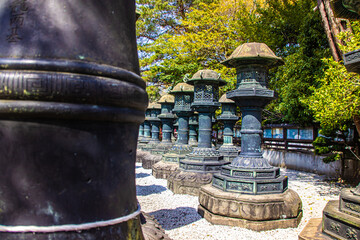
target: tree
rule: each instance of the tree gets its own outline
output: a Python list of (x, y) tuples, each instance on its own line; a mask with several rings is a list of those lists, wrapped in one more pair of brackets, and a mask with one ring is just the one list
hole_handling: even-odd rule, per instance
[[(149, 81), (155, 81), (167, 85), (174, 85), (183, 79), (186, 74), (192, 74), (201, 69), (208, 68), (216, 71), (221, 74), (223, 79), (227, 80), (229, 84), (223, 91), (234, 88), (236, 80), (235, 70), (224, 67), (221, 63), (226, 57), (230, 55), (234, 49), (242, 43), (247, 40), (246, 34), (238, 18), (248, 18), (256, 5), (243, 0), (238, 1), (230, 0), (190, 1), (185, 11), (181, 14), (174, 10), (178, 5), (164, 11), (176, 20), (167, 26), (160, 26), (158, 20), (151, 20), (155, 14), (160, 15), (161, 9), (154, 5), (144, 4), (144, 0), (139, 1), (140, 6), (139, 11), (147, 13), (142, 15), (144, 22), (138, 21), (138, 38), (140, 42), (139, 49), (141, 53), (141, 57), (140, 64), (143, 70), (142, 75), (145, 80)], [(146, 42), (143, 36), (156, 35), (152, 33), (143, 33), (157, 29), (164, 29), (161, 33), (157, 32), (158, 36), (153, 39), (147, 38)], [(173, 6), (172, 2), (178, 3), (182, 1), (160, 1), (165, 4)], [(148, 14), (154, 11), (158, 13)], [(151, 11), (147, 9), (152, 6)], [(151, 0), (154, 4), (157, 1)]]
[[(358, 74), (349, 73), (342, 64), (342, 62), (337, 62), (332, 58), (323, 59), (323, 62), (328, 66), (323, 77), (316, 79), (319, 83), (320, 87), (314, 90), (313, 94), (306, 102), (315, 115), (315, 119), (320, 123), (322, 128), (328, 132), (339, 130), (346, 130), (354, 122), (359, 133), (360, 133), (360, 125), (358, 120), (360, 115), (360, 83)], [(346, 45), (339, 45), (339, 49), (344, 52), (352, 51), (360, 48), (360, 22), (353, 22), (353, 33), (347, 32), (343, 32), (337, 36), (342, 41), (346, 41)]]
[(277, 100), (268, 105), (266, 109), (271, 113), (268, 117), (268, 122), (281, 122), (296, 123), (302, 125), (309, 125), (313, 124), (313, 116), (307, 104), (301, 102), (312, 94), (312, 87), (318, 87), (317, 77), (323, 75), (324, 64), (320, 59), (330, 56), (327, 40), (324, 34), (320, 16), (318, 12), (314, 12), (313, 9), (316, 5), (316, 1), (310, 0), (300, 0), (296, 1), (284, 0), (268, 0), (264, 6), (260, 6), (245, 25), (252, 31), (248, 34), (250, 41), (265, 42), (279, 56), (284, 57), (285, 65), (273, 70), (270, 76), (270, 87), (277, 91), (279, 96)]

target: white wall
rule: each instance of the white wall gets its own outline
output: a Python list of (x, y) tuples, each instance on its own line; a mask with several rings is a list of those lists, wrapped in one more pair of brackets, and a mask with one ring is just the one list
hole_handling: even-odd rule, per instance
[(318, 156), (312, 153), (288, 152), (279, 150), (265, 149), (264, 148), (263, 153), (264, 158), (268, 159), (271, 165), (286, 168), (303, 171), (310, 172), (337, 178), (340, 177), (341, 169), (341, 162), (339, 161), (332, 162), (328, 164), (324, 163), (321, 156)]

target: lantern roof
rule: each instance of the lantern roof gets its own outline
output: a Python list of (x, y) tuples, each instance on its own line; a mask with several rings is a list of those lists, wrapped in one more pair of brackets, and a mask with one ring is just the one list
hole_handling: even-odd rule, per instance
[(359, 20), (360, 18), (360, 4), (358, 1), (350, 0), (331, 0), (330, 3), (334, 13), (334, 16), (338, 18), (344, 18), (354, 20)]
[(194, 85), (196, 81), (203, 81), (217, 83), (218, 86), (222, 86), (227, 84), (225, 80), (222, 79), (220, 74), (215, 71), (207, 69), (203, 69), (205, 70), (200, 70), (195, 73), (192, 77), (192, 78), (187, 80), (188, 83), (192, 85)]
[(194, 92), (194, 87), (184, 82), (180, 82), (182, 83), (178, 83), (173, 89), (170, 93), (170, 94), (179, 93), (190, 93)]
[(173, 99), (175, 99), (173, 95), (169, 94), (166, 94), (162, 96), (158, 102), (158, 103), (162, 104), (163, 103), (174, 103), (175, 100)]
[(149, 104), (148, 109), (161, 109), (161, 105), (155, 102), (153, 102)]
[(281, 58), (276, 56), (272, 50), (264, 43), (251, 42), (253, 43), (245, 43), (236, 48), (234, 52), (226, 60), (221, 63), (227, 67), (232, 68), (236, 68), (240, 66), (244, 66), (254, 64), (258, 64), (268, 66), (269, 68), (285, 64)]
[(236, 103), (232, 100), (226, 97), (226, 93), (222, 95), (219, 100), (220, 103), (231, 103), (235, 104)]

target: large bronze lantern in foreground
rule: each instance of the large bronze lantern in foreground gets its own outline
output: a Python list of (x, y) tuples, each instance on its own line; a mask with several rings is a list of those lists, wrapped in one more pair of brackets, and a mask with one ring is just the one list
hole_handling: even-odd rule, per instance
[(0, 176), (0, 239), (5, 240), (122, 239), (143, 239), (138, 216), (139, 208), (136, 197), (135, 180), (135, 153), (139, 124), (143, 121), (148, 99), (145, 90), (145, 83), (139, 76), (135, 29), (135, 1), (129, 0), (106, 1), (90, 0), (65, 1), (3, 0), (1, 4), (0, 61), (0, 165), (2, 169)]
[(226, 96), (237, 104), (242, 112), (241, 145), (241, 154), (234, 159), (231, 164), (223, 166), (220, 173), (215, 173), (211, 184), (202, 187), (199, 194), (199, 213), (212, 223), (239, 226), (259, 231), (279, 228), (296, 227), (299, 223), (302, 216), (301, 201), (297, 193), (287, 187), (288, 180), (286, 176), (281, 176), (279, 168), (273, 167), (263, 158), (261, 150), (261, 113), (264, 106), (274, 99), (274, 91), (267, 88), (268, 69), (282, 63), (281, 58), (277, 57), (265, 44), (257, 43), (247, 43), (238, 47), (234, 52), (223, 64), (237, 69), (237, 89), (227, 92)]

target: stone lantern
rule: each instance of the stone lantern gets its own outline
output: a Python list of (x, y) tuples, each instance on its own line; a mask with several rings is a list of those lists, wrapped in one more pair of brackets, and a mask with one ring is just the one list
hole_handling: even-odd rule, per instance
[(140, 142), (144, 136), (144, 121), (141, 125), (140, 123), (139, 130), (138, 142)]
[[(312, 218), (300, 234), (299, 237), (300, 240), (308, 240), (317, 238), (320, 239), (360, 239), (360, 184), (355, 188), (343, 188), (340, 193), (339, 200), (330, 200), (325, 207), (323, 211), (323, 218)], [(360, 4), (358, 1), (344, 0), (332, 0), (332, 6), (334, 11), (334, 15), (337, 17), (353, 19), (355, 20), (360, 19)], [(343, 54), (345, 68), (350, 72), (354, 72), (360, 75), (360, 49)]]
[(106, 1), (90, 0), (66, 1), (62, 0), (40, 1), (20, 0), (2, 0), (0, 6), (0, 76), (1, 80), (0, 103), (0, 155), (0, 165), (2, 169), (0, 176), (0, 240), (18, 239), (27, 240), (122, 239), (143, 239), (139, 216), (140, 212), (136, 196), (135, 179), (135, 156), (139, 125), (143, 122), (148, 99), (145, 89), (146, 84), (140, 77), (135, 29), (135, 0), (112, 0)]
[(165, 154), (163, 156), (161, 161), (153, 165), (152, 170), (153, 175), (157, 178), (166, 178), (173, 172), (178, 168), (178, 163), (180, 159), (184, 159), (186, 155), (192, 151), (192, 147), (188, 144), (189, 124), (189, 118), (193, 112), (191, 108), (191, 104), (193, 100), (194, 87), (184, 82), (181, 83), (177, 84), (171, 92), (175, 97), (175, 102), (174, 106), (173, 111), (178, 117), (177, 121), (178, 127), (177, 141), (173, 147)]
[(194, 74), (192, 78), (188, 80), (188, 83), (194, 85), (194, 101), (191, 107), (198, 112), (199, 126), (198, 147), (193, 149), (191, 153), (187, 155), (185, 159), (180, 160), (180, 169), (168, 178), (168, 188), (175, 193), (197, 195), (200, 187), (211, 182), (213, 173), (218, 172), (225, 163), (227, 163), (216, 149), (212, 147), (211, 143), (212, 123), (212, 116), (216, 109), (220, 106), (219, 99), (219, 86), (225, 85), (226, 83), (217, 72), (210, 70), (201, 70)]
[(175, 144), (163, 157), (164, 161), (169, 162), (173, 162), (178, 163), (180, 158), (181, 159), (185, 158), (185, 155), (192, 151), (192, 147), (188, 144), (189, 136), (189, 118), (192, 114), (191, 104), (193, 100), (194, 87), (184, 82), (177, 84), (171, 92), (175, 97), (175, 101), (173, 111), (178, 117), (177, 121), (178, 129), (177, 136), (177, 140)]
[(160, 141), (159, 135), (160, 133), (160, 129), (161, 121), (158, 117), (159, 114), (160, 116), (161, 110), (161, 105), (155, 102), (152, 102), (148, 107), (149, 112), (150, 110), (150, 115), (151, 116), (147, 117), (147, 121), (150, 122), (151, 128), (151, 138), (149, 142), (143, 147), (142, 146), (142, 150), (146, 151), (150, 151), (158, 145), (159, 145)]
[(223, 144), (219, 149), (220, 154), (223, 155), (225, 161), (231, 161), (236, 157), (237, 157), (239, 153), (239, 149), (235, 146), (233, 144), (233, 129), (235, 124), (238, 119), (236, 115), (236, 105), (234, 101), (226, 97), (226, 93), (220, 98), (219, 102), (220, 102), (222, 107), (222, 111), (220, 116), (218, 116), (217, 120), (222, 121), (224, 124), (223, 140)]
[(161, 155), (166, 153), (174, 144), (171, 139), (171, 138), (173, 131), (173, 122), (175, 118), (175, 116), (172, 112), (172, 111), (174, 104), (174, 96), (170, 94), (165, 94), (167, 95), (162, 96), (158, 103), (161, 104), (161, 114), (157, 116), (159, 117), (157, 118), (161, 119), (162, 125), (162, 139), (161, 143), (156, 146), (151, 152), (152, 154)]
[(175, 113), (175, 120), (174, 118), (173, 129), (174, 127), (171, 137), (172, 142), (175, 142), (177, 138), (177, 136), (175, 139), (175, 131), (177, 134), (178, 128), (178, 119)]
[(202, 187), (199, 196), (199, 213), (212, 223), (217, 224), (231, 225), (243, 227), (258, 231), (268, 230), (278, 228), (296, 227), (299, 223), (302, 216), (302, 203), (297, 193), (288, 188), (288, 177), (280, 175), (280, 169), (272, 166), (263, 158), (261, 148), (261, 112), (265, 105), (275, 98), (274, 91), (267, 88), (267, 82), (268, 70), (272, 67), (283, 64), (282, 58), (277, 57), (264, 43), (245, 43), (237, 48), (231, 56), (222, 63), (226, 66), (236, 68), (237, 72), (237, 89), (226, 93), (227, 98), (234, 100), (242, 112), (241, 145), (241, 154), (233, 160), (231, 164), (223, 166), (220, 173), (214, 174), (212, 183)]
[(143, 123), (144, 127), (144, 134), (142, 138), (140, 140), (137, 146), (138, 149), (142, 149), (151, 139), (151, 125), (148, 119), (151, 115), (151, 110), (148, 108), (145, 113), (145, 119)]
[(196, 147), (198, 144), (197, 137), (198, 119), (198, 113), (196, 112), (195, 111), (189, 119), (189, 145)]

